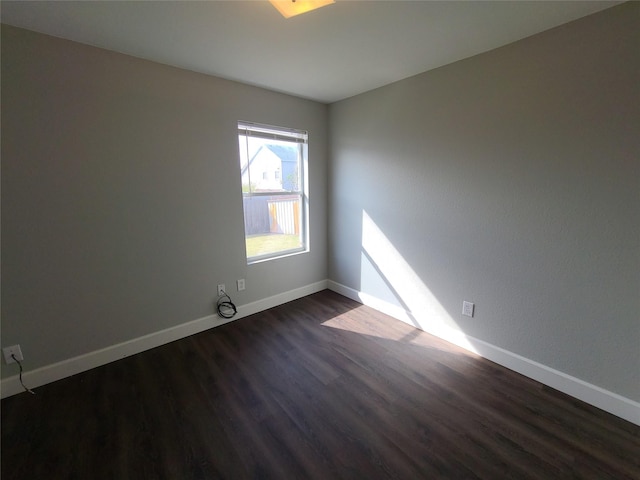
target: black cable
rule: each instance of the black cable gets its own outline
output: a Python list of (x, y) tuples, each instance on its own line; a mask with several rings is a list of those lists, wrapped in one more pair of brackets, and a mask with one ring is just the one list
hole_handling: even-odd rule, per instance
[(233, 318), (237, 313), (237, 309), (235, 305), (232, 301), (230, 297), (226, 292), (222, 291), (223, 295), (219, 296), (217, 303), (217, 307), (218, 315), (226, 319)]
[(15, 354), (10, 355), (14, 360), (14, 361), (18, 363), (19, 367), (19, 379), (21, 384), (25, 390), (26, 391), (35, 396), (35, 392), (28, 388), (24, 383), (22, 379), (23, 369), (21, 362), (16, 358)]

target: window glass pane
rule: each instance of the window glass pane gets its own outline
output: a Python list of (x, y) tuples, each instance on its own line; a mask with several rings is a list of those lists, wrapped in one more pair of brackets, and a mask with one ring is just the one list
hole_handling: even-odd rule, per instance
[(248, 262), (255, 261), (306, 250), (306, 196), (304, 190), (304, 163), (306, 152), (306, 132), (288, 129), (240, 123), (238, 133), (246, 245)]
[(287, 251), (298, 250), (303, 248), (301, 214), (302, 200), (299, 194), (267, 196), (244, 196), (245, 226), (247, 254), (248, 258), (260, 257), (266, 255), (271, 255)]
[(259, 138), (239, 134), (240, 163), (241, 167), (243, 192), (248, 192), (301, 191), (301, 174), (300, 161), (302, 153), (302, 145), (297, 143)]

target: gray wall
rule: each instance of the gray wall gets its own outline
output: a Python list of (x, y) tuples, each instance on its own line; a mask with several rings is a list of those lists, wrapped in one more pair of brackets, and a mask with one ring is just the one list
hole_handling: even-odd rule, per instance
[[(640, 54), (640, 4), (634, 1), (523, 40), (517, 43), (333, 104), (329, 116), (332, 161), (329, 176), (330, 279), (409, 310), (432, 308), (436, 320), (470, 335), (636, 401), (640, 400), (640, 265)], [(460, 316), (462, 299), (476, 302), (476, 318)]]
[[(2, 346), (20, 343), (30, 370), (212, 314), (217, 283), (226, 283), (229, 289), (237, 278), (246, 278), (247, 291), (233, 294), (235, 303), (242, 305), (327, 278), (326, 217), (327, 109), (324, 105), (162, 65), (2, 25)], [(238, 119), (309, 130), (310, 141), (311, 253), (246, 267), (241, 191), (236, 128)], [(3, 376), (15, 375), (16, 368), (3, 366)]]

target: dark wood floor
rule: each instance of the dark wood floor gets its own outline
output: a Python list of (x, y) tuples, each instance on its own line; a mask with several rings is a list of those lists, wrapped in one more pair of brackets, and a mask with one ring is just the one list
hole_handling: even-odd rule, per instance
[(325, 291), (232, 323), (37, 389), (37, 395), (21, 394), (2, 400), (2, 479), (324, 479), (450, 479), (640, 479), (640, 428), (546, 387), (331, 292)]

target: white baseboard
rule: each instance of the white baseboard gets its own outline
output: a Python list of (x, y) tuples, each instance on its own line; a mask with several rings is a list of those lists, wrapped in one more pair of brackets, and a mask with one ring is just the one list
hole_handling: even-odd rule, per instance
[[(186, 337), (265, 310), (328, 288), (345, 296), (414, 326), (409, 314), (402, 308), (332, 281), (321, 281), (238, 307), (238, 314), (232, 319), (224, 319), (216, 315), (211, 315), (102, 349), (23, 373), (23, 381), (32, 389), (91, 369)], [(640, 426), (640, 403), (617, 394), (501, 348), (467, 335), (450, 327), (440, 327), (428, 332), (461, 347), (472, 351), (492, 361)], [(0, 384), (0, 397), (4, 398), (24, 391), (16, 375), (2, 380)]]
[[(91, 369), (186, 337), (239, 319), (299, 298), (327, 289), (327, 281), (325, 280), (244, 305), (238, 307), (238, 314), (232, 319), (225, 319), (215, 315), (211, 315), (127, 341), (24, 373), (23, 381), (32, 389)], [(2, 380), (0, 384), (0, 397), (4, 398), (24, 391), (17, 375)]]
[[(528, 377), (626, 420), (640, 426), (640, 403), (627, 398), (559, 371), (486, 342), (466, 335), (460, 331), (448, 326), (441, 326), (433, 330), (424, 330), (449, 342), (476, 353), (485, 358)], [(416, 326), (409, 314), (403, 308), (330, 280), (328, 284), (328, 288), (338, 293), (411, 325)]]

